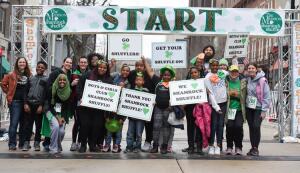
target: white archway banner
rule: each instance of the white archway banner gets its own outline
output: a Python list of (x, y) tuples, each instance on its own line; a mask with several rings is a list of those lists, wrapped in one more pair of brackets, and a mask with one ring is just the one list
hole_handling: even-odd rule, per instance
[(64, 34), (79, 33), (133, 33), (156, 34), (176, 34), (199, 35), (226, 35), (230, 32), (248, 32), (253, 36), (284, 36), (284, 10), (271, 9), (227, 8), (197, 8), (193, 7), (183, 8), (170, 8), (128, 7), (114, 7), (92, 6), (43, 6), (44, 28), (44, 33), (60, 33)]

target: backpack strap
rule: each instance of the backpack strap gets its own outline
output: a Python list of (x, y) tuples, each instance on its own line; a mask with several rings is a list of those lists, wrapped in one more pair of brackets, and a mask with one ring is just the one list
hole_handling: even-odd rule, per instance
[(256, 91), (257, 97), (259, 102), (262, 103), (263, 98), (264, 86), (267, 81), (268, 80), (264, 77), (260, 78), (256, 86)]

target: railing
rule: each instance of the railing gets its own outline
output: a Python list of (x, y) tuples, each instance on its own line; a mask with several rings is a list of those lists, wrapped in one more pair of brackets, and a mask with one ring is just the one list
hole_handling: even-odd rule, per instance
[(0, 89), (0, 127), (3, 128), (7, 127), (8, 123), (9, 125), (10, 116), (7, 102), (6, 97), (7, 96), (3, 93), (1, 87)]

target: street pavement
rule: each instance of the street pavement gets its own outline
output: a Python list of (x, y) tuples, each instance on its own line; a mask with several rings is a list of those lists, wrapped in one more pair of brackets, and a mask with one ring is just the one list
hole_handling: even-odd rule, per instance
[[(126, 154), (122, 152), (117, 154), (109, 153), (89, 153), (81, 154), (77, 152), (73, 152), (69, 151), (71, 143), (71, 132), (72, 126), (68, 125), (66, 129), (66, 136), (63, 142), (63, 152), (58, 155), (53, 155), (43, 152), (35, 152), (31, 150), (28, 152), (23, 152), (20, 150), (13, 152), (8, 151), (7, 142), (0, 142), (0, 173), (27, 173), (38, 172), (57, 173), (72, 172), (76, 173), (85, 172), (128, 173), (142, 172), (145, 173), (163, 173), (168, 172), (173, 173), (220, 172), (224, 173), (243, 172), (262, 172), (267, 173), (269, 172), (276, 173), (288, 171), (290, 173), (300, 173), (300, 144), (288, 143), (278, 143), (273, 137), (277, 130), (276, 124), (270, 123), (265, 121), (262, 126), (262, 141), (260, 145), (260, 157), (254, 157), (246, 156), (246, 152), (250, 149), (248, 127), (245, 123), (244, 130), (243, 156), (227, 156), (223, 155), (219, 156), (197, 155), (198, 154), (189, 155), (180, 151), (187, 146), (186, 137), (186, 130), (180, 130), (176, 129), (173, 144), (173, 152), (166, 155), (145, 153), (135, 153)], [(122, 148), (124, 149), (126, 145), (125, 142), (127, 123), (125, 123), (123, 133)]]

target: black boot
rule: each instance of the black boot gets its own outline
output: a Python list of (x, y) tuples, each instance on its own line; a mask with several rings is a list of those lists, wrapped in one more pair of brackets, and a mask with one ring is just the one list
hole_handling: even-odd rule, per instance
[(158, 145), (157, 144), (153, 144), (153, 147), (150, 151), (150, 153), (158, 153)]
[(80, 149), (77, 151), (80, 153), (85, 153), (87, 149), (87, 148), (86, 144), (81, 144)]
[(167, 149), (168, 145), (166, 144), (162, 144), (160, 149), (160, 153), (163, 154), (167, 154)]
[(193, 154), (194, 152), (194, 146), (189, 146), (187, 152), (189, 154)]
[(200, 155), (203, 155), (202, 146), (200, 143), (197, 143), (196, 149), (196, 153)]

